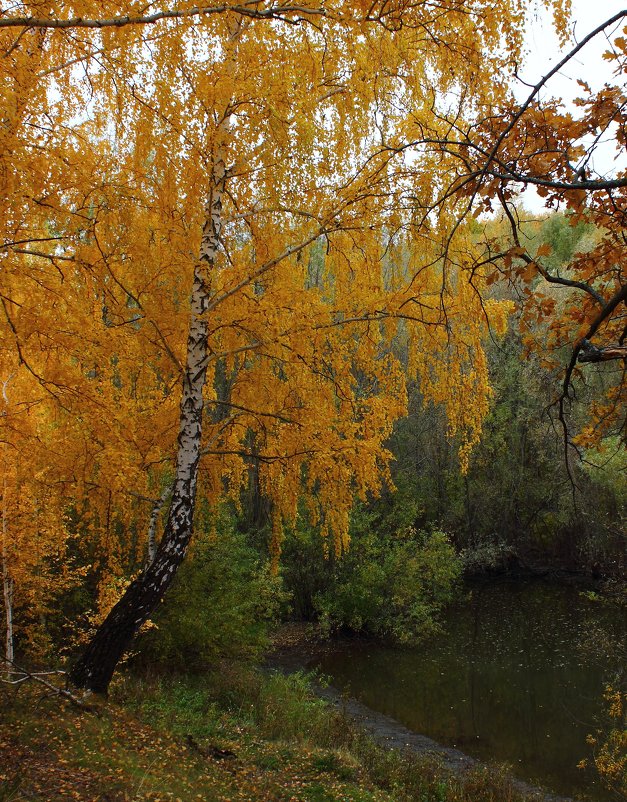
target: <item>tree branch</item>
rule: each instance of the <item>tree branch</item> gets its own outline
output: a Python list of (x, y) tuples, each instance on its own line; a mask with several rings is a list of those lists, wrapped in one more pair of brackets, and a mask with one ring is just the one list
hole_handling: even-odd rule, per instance
[(537, 260), (531, 258), (526, 252), (520, 242), (517, 226), (504, 196), (503, 191), (499, 189), (498, 194), (502, 207), (509, 221), (513, 239), (517, 248), (519, 248), (521, 252), (519, 256), (526, 264), (535, 266), (540, 274), (547, 282), (578, 289), (590, 295), (602, 309), (605, 307), (605, 299), (590, 285), (580, 281), (568, 279), (550, 274)]
[(186, 9), (176, 9), (156, 12), (152, 14), (135, 16), (127, 15), (103, 19), (87, 19), (80, 17), (64, 19), (55, 19), (39, 17), (8, 17), (0, 18), (0, 28), (10, 28), (68, 29), (81, 28), (93, 29), (114, 28), (142, 25), (150, 25), (165, 20), (204, 17), (229, 12), (254, 19), (279, 20), (286, 20), (291, 17), (328, 17), (329, 13), (323, 8), (308, 8), (304, 6), (275, 5), (265, 9), (257, 8), (260, 4), (256, 1), (235, 6), (226, 4), (215, 6), (197, 6)]
[(4, 662), (13, 667), (13, 671), (9, 670), (9, 676), (16, 677), (13, 679), (3, 679), (0, 681), (10, 685), (20, 685), (27, 681), (32, 681), (45, 687), (54, 696), (58, 696), (69, 702), (74, 706), (82, 710), (98, 714), (98, 708), (92, 705), (87, 704), (68, 690), (57, 686), (43, 678), (50, 675), (56, 675), (67, 676), (65, 671), (56, 671), (32, 672), (18, 665), (15, 661), (5, 658)]
[(489, 167), (504, 141), (528, 108), (538, 93), (554, 75), (558, 73), (571, 59), (597, 35), (616, 22), (627, 16), (627, 10), (622, 10), (601, 24), (585, 37), (556, 65), (537, 82), (528, 96), (518, 109), (508, 124), (499, 136), (488, 155), (488, 159), (481, 172), (484, 177), (489, 171)]
[(592, 322), (586, 334), (575, 346), (565, 373), (560, 396), (557, 402), (559, 412), (558, 416), (563, 429), (566, 450), (569, 444), (568, 435), (568, 427), (565, 418), (565, 404), (567, 400), (573, 372), (578, 361), (598, 361), (596, 360), (579, 360), (579, 354), (589, 348), (591, 339), (602, 324), (620, 304), (627, 300), (627, 285), (623, 285), (607, 303)]
[(579, 363), (595, 363), (617, 359), (627, 359), (627, 346), (623, 345), (613, 345), (600, 348), (591, 343), (584, 337), (577, 359)]
[(627, 177), (615, 179), (581, 180), (571, 182), (551, 180), (530, 175), (525, 175), (508, 170), (508, 173), (501, 173), (489, 168), (487, 175), (504, 181), (508, 181), (516, 183), (529, 184), (545, 187), (552, 189), (565, 191), (584, 190), (590, 191), (601, 190), (606, 190), (627, 187)]

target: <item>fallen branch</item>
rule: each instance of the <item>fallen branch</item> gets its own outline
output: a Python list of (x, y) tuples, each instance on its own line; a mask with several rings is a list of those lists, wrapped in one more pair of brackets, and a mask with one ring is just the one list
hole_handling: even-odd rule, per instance
[(51, 675), (61, 675), (66, 678), (66, 672), (61, 670), (56, 670), (37, 672), (32, 672), (20, 666), (15, 661), (4, 658), (7, 666), (6, 675), (1, 681), (6, 684), (16, 686), (28, 681), (32, 681), (45, 687), (50, 692), (49, 696), (58, 696), (69, 702), (72, 705), (84, 711), (99, 714), (98, 708), (83, 701), (66, 688), (60, 687), (44, 678)]

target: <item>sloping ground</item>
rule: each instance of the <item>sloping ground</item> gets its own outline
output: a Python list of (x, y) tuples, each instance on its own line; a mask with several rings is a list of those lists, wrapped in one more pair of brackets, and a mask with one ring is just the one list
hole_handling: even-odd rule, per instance
[[(373, 736), (376, 742), (388, 748), (410, 751), (416, 754), (435, 757), (443, 768), (451, 772), (458, 773), (467, 772), (471, 769), (481, 769), (482, 765), (480, 761), (454, 748), (442, 745), (425, 736), (410, 730), (393, 718), (373, 710), (355, 699), (344, 699), (339, 691), (330, 686), (322, 688), (316, 688), (316, 692), (323, 698), (334, 704), (342, 705), (346, 713), (360, 726)], [(571, 798), (556, 795), (535, 787), (512, 776), (511, 785), (523, 794), (534, 795), (543, 802), (574, 802)]]
[[(110, 705), (97, 716), (73, 710), (56, 700), (34, 705), (30, 699), (6, 709), (0, 737), (0, 800), (41, 800), (47, 802), (78, 800), (106, 802), (181, 800), (329, 800), (333, 799), (385, 801), (392, 798), (382, 792), (358, 787), (352, 779), (357, 773), (354, 765), (326, 750), (300, 748), (293, 749), (283, 744), (257, 741), (252, 732), (233, 733), (234, 737), (221, 740), (219, 747), (190, 738), (184, 740), (151, 727), (116, 705)], [(232, 751), (236, 756), (220, 756)]]
[(172, 677), (145, 682), (126, 677), (113, 691), (113, 700), (92, 714), (72, 708), (58, 698), (41, 698), (33, 687), (22, 686), (17, 694), (0, 691), (0, 802), (58, 802), (77, 799), (86, 802), (162, 802), (173, 800), (311, 802), (516, 802), (539, 798), (522, 794), (505, 774), (482, 767), (470, 767), (461, 775), (451, 775), (433, 759), (411, 757), (379, 746), (352, 724), (347, 715), (313, 696), (304, 677), (262, 676), (248, 669), (222, 670), (214, 675), (194, 678)]
[[(411, 730), (393, 718), (370, 708), (352, 697), (346, 697), (332, 685), (323, 685), (313, 682), (311, 688), (319, 697), (341, 709), (342, 713), (371, 736), (375, 742), (388, 749), (393, 749), (436, 760), (441, 768), (453, 774), (462, 774), (474, 769), (480, 771), (486, 768), (481, 762), (457, 749), (443, 745), (426, 736)], [(297, 627), (286, 627), (274, 644), (274, 648), (266, 657), (265, 666), (267, 670), (279, 671), (288, 674), (305, 670), (316, 662), (316, 658), (330, 647), (327, 641), (307, 640)], [(546, 792), (512, 776), (511, 783), (521, 794), (536, 797), (543, 802), (574, 802), (569, 798)]]

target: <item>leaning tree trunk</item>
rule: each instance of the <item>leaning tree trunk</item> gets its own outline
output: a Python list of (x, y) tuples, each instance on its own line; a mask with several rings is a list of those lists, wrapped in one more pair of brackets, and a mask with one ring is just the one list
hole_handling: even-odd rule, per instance
[(162, 538), (153, 560), (138, 578), (134, 580), (100, 626), (83, 654), (70, 670), (69, 679), (75, 686), (105, 694), (117, 664), (141, 625), (145, 622), (163, 597), (185, 555), (191, 538), (201, 446), (203, 402), (203, 392), (208, 361), (207, 322), (205, 315), (209, 301), (211, 272), (215, 268), (219, 245), (222, 199), (227, 175), (224, 150), (218, 148), (214, 163), (210, 194), (205, 207), (206, 214), (199, 258), (195, 267), (191, 304), (191, 315), (181, 401), (176, 470), (170, 507)]
[[(5, 441), (2, 451), (2, 465), (3, 471), (2, 494), (1, 535), (1, 562), (0, 571), (2, 575), (3, 597), (5, 612), (5, 658), (7, 670), (12, 667), (14, 655), (13, 610), (14, 582), (10, 572), (8, 542), (8, 489), (6, 455), (7, 444)], [(9, 401), (7, 393), (7, 387), (12, 378), (12, 374), (7, 380), (3, 382), (2, 393), (4, 408), (1, 415), (6, 416), (9, 405)]]
[(5, 632), (5, 658), (7, 668), (11, 667), (14, 657), (13, 624), (13, 605), (14, 583), (9, 570), (9, 565), (7, 525), (7, 483), (6, 478), (3, 483), (2, 504), (2, 564), (1, 568), (3, 589), (3, 598), (5, 610), (6, 629)]
[[(181, 402), (176, 469), (168, 515), (161, 540), (153, 559), (137, 579), (133, 581), (96, 632), (83, 654), (70, 670), (69, 679), (75, 686), (99, 693), (106, 693), (112, 676), (121, 657), (131, 644), (134, 636), (162, 599), (186, 553), (192, 533), (201, 445), (203, 408), (203, 392), (208, 364), (208, 323), (206, 319), (213, 271), (217, 269), (222, 219), (222, 202), (227, 179), (226, 156), (232, 109), (229, 101), (219, 124), (214, 147), (214, 158), (208, 198), (205, 205), (205, 217), (198, 260), (195, 267), (191, 303), (191, 310)], [(224, 68), (233, 75), (237, 67), (237, 40), (250, 21), (232, 20), (228, 44), (229, 57)]]

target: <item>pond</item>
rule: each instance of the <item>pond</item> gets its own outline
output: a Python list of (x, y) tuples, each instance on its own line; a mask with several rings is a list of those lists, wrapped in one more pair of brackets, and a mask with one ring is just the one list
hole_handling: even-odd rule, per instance
[(508, 763), (517, 776), (558, 793), (603, 802), (614, 799), (599, 783), (593, 771), (577, 768), (577, 764), (592, 752), (585, 738), (605, 723), (604, 685), (620, 667), (618, 654), (627, 629), (616, 608), (590, 599), (576, 587), (535, 580), (476, 584), (467, 588), (464, 602), (449, 610), (442, 635), (413, 650), (392, 649), (366, 642), (345, 642), (316, 660), (316, 666), (331, 679), (332, 684), (377, 711), (393, 717), (407, 727), (482, 760)]

